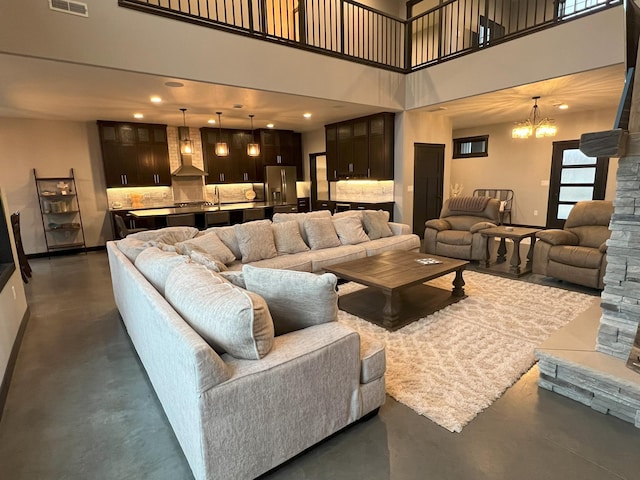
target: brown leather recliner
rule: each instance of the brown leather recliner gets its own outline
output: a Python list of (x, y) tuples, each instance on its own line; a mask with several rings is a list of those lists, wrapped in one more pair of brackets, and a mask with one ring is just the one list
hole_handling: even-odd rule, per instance
[(485, 254), (487, 238), (480, 234), (481, 230), (497, 226), (500, 222), (500, 203), (497, 199), (488, 197), (454, 197), (445, 201), (439, 219), (433, 219), (426, 222), (423, 248), (423, 252), (448, 257), (470, 260), (482, 260)]
[(556, 278), (573, 283), (599, 289), (604, 289), (603, 277), (606, 269), (606, 242), (610, 237), (609, 225), (613, 210), (612, 202), (603, 200), (577, 202), (570, 212), (565, 223), (564, 229), (551, 229), (536, 233), (537, 241), (534, 248), (533, 265), (533, 273)]

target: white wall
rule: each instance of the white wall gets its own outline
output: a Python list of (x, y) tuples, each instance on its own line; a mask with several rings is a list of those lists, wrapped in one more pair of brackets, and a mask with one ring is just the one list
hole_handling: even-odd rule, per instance
[(268, 42), (119, 7), (116, 1), (88, 1), (90, 18), (79, 17), (51, 11), (44, 0), (3, 1), (0, 19), (0, 52), (12, 53), (201, 81), (378, 106), (382, 109), (401, 110), (404, 103), (404, 75)]
[(6, 207), (9, 212), (20, 211), (22, 240), (26, 254), (47, 252), (33, 173), (35, 167), (39, 176), (69, 176), (70, 168), (74, 168), (87, 247), (102, 245), (112, 236), (110, 222), (107, 216), (107, 197), (97, 127), (95, 123), (0, 118), (0, 177), (7, 200)]
[[(454, 138), (489, 134), (488, 157), (450, 160), (451, 170), (450, 182), (462, 184), (464, 188), (462, 195), (471, 195), (476, 188), (502, 188), (514, 190), (514, 200), (511, 223), (535, 226), (545, 226), (548, 200), (549, 188), (540, 183), (550, 179), (552, 150), (553, 141), (572, 140), (579, 139), (582, 133), (611, 130), (616, 114), (616, 110), (605, 110), (567, 114), (557, 118), (558, 133), (556, 137), (545, 138), (511, 139), (512, 123), (483, 126), (453, 131)], [(612, 200), (615, 196), (616, 175), (618, 160), (612, 157), (609, 164), (606, 199)], [(533, 210), (538, 210), (538, 215), (534, 217)], [(446, 192), (449, 184), (445, 182)]]
[(617, 64), (624, 63), (625, 45), (624, 10), (622, 6), (591, 15), (474, 53), (409, 74), (407, 78), (405, 109), (411, 109), (535, 82)]
[[(4, 377), (8, 363), (9, 357), (13, 346), (22, 320), (27, 310), (27, 305), (24, 288), (20, 272), (16, 262), (16, 269), (0, 293), (0, 381)], [(14, 259), (17, 259), (15, 248), (15, 243), (10, 223), (10, 214), (11, 210), (7, 207), (7, 200), (5, 194), (5, 182), (4, 177), (0, 176), (0, 195), (4, 204), (5, 214), (10, 235), (13, 255)]]

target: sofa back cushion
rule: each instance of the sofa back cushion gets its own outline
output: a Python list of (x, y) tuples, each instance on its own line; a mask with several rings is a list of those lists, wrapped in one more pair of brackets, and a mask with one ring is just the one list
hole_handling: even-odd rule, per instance
[(126, 237), (144, 241), (156, 241), (163, 242), (170, 245), (190, 239), (194, 237), (198, 234), (199, 230), (195, 227), (182, 226), (170, 227), (154, 230), (148, 230), (129, 235)]
[[(500, 223), (500, 201), (494, 198), (490, 198), (486, 201), (486, 197), (455, 197), (446, 200), (441, 211), (440, 218), (445, 218), (448, 220), (453, 217), (463, 216), (476, 217), (482, 218), (476, 221), (488, 221), (496, 224)], [(450, 208), (450, 203), (464, 204), (466, 199), (469, 207), (481, 206), (484, 205), (484, 209), (479, 211), (475, 208), (470, 208), (466, 210), (457, 208), (456, 209)]]
[(168, 276), (165, 289), (165, 296), (167, 300), (189, 325), (220, 354), (226, 352), (237, 358), (257, 360), (265, 356), (272, 348), (274, 336), (273, 322), (265, 300), (258, 295), (235, 286), (224, 280), (220, 276), (201, 265), (193, 264), (185, 264), (174, 269)]
[(242, 263), (247, 263), (270, 258), (277, 256), (277, 252), (270, 220), (258, 220), (234, 225), (239, 248), (242, 255), (241, 259)]
[(164, 296), (166, 281), (171, 271), (178, 266), (190, 262), (189, 257), (171, 252), (165, 252), (155, 247), (149, 247), (140, 252), (135, 261), (135, 266), (150, 283)]
[(335, 275), (327, 273), (321, 275), (305, 272), (260, 268), (249, 265), (243, 265), (243, 271), (244, 281), (247, 289), (258, 294), (265, 299), (272, 316), (276, 335), (280, 335), (311, 326), (336, 320), (338, 311), (338, 296), (336, 291), (337, 279)]

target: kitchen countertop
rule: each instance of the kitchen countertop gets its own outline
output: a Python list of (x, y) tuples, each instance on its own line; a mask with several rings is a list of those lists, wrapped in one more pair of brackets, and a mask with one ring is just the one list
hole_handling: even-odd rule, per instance
[(154, 208), (130, 211), (130, 215), (137, 217), (147, 217), (164, 216), (176, 214), (195, 213), (201, 213), (223, 211), (229, 211), (271, 207), (279, 205), (263, 202), (241, 202), (243, 203), (223, 204), (219, 206), (208, 206), (204, 205), (196, 206), (178, 207)]

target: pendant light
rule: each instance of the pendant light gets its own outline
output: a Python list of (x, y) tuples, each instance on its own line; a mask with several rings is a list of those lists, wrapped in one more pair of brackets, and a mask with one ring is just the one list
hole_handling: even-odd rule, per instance
[(194, 153), (194, 149), (193, 144), (189, 137), (189, 133), (188, 128), (186, 125), (186, 118), (185, 116), (186, 108), (181, 108), (182, 113), (183, 117), (183, 129), (178, 129), (182, 131), (180, 131), (180, 150), (181, 154), (186, 155), (191, 155)]
[[(260, 147), (258, 143), (253, 143), (253, 142), (247, 144), (247, 155), (251, 157), (256, 157), (260, 155)], [(250, 114), (249, 116), (251, 120), (251, 139), (254, 140), (254, 136), (253, 119), (254, 115)]]
[(215, 145), (215, 155), (220, 157), (224, 157), (228, 156), (229, 152), (228, 146), (226, 142), (220, 141), (222, 140), (221, 117), (222, 112), (216, 112), (218, 116), (219, 132), (219, 141)]
[(531, 98), (534, 100), (534, 104), (530, 113), (529, 118), (522, 122), (518, 122), (512, 131), (512, 138), (525, 139), (535, 135), (536, 138), (555, 136), (557, 132), (557, 128), (555, 125), (553, 120), (547, 117), (542, 117), (537, 103), (541, 96), (535, 96)]

